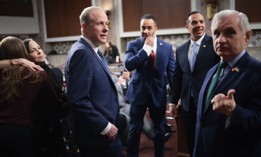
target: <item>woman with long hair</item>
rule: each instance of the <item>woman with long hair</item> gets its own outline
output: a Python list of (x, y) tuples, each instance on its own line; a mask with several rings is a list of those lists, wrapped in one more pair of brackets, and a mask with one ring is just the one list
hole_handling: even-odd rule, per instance
[(50, 109), (57, 110), (62, 105), (55, 92), (45, 71), (34, 71), (24, 66), (13, 64), (13, 59), (24, 58), (29, 60), (29, 56), (22, 41), (15, 37), (9, 36), (0, 41), (0, 60), (8, 60), (11, 66), (0, 69), (0, 142), (0, 152), (8, 157), (21, 157), (19, 156), (33, 157), (40, 156), (41, 144), (41, 139), (44, 119), (45, 117), (45, 111)]

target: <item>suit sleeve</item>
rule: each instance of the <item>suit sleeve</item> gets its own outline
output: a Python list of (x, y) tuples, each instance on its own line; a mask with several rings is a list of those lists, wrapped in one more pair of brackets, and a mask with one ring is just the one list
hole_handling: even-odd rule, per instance
[(132, 41), (127, 44), (127, 49), (125, 53), (125, 66), (128, 71), (132, 71), (142, 66), (146, 60), (150, 59), (149, 58), (147, 54), (142, 48), (141, 42), (140, 45), (136, 42)]
[[(260, 137), (261, 136), (260, 131), (261, 133), (261, 91), (260, 93), (261, 85), (261, 75), (259, 75), (258, 80), (257, 78), (253, 86), (248, 88), (253, 89), (248, 92), (249, 94), (247, 97), (247, 103), (245, 104), (240, 104), (242, 103), (241, 101), (237, 102), (237, 99), (235, 100), (237, 104), (233, 114), (231, 117), (231, 124), (230, 124), (232, 128), (236, 128), (239, 126), (247, 133), (255, 135)], [(245, 97), (246, 95), (242, 96)]]
[[(173, 82), (174, 74), (175, 66), (175, 62), (174, 53), (172, 49), (172, 46), (171, 46), (169, 54), (169, 61), (167, 67), (167, 73), (168, 81), (170, 88), (170, 95), (174, 95), (172, 94), (171, 94), (174, 90)], [(169, 102), (173, 101), (172, 100), (171, 96), (168, 98), (170, 99)]]
[[(178, 103), (180, 96), (182, 85), (182, 72), (179, 62), (178, 58), (180, 57), (176, 57), (175, 66), (174, 74), (172, 75), (174, 75), (172, 81), (172, 87), (173, 85), (172, 89), (173, 89), (171, 93), (170, 100), (171, 103), (176, 104)], [(177, 48), (176, 55), (178, 55), (178, 50)]]

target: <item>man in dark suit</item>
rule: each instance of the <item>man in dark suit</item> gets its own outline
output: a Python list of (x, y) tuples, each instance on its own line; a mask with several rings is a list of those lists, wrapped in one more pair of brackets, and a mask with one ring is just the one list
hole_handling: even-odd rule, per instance
[[(213, 67), (207, 74), (200, 92), (199, 97), (197, 113), (197, 119), (195, 139), (194, 157), (247, 157), (257, 157), (261, 156), (261, 138), (260, 134), (261, 130), (261, 62), (250, 56), (246, 50), (249, 41), (252, 34), (247, 16), (243, 13), (233, 10), (225, 10), (216, 14), (212, 20), (211, 30), (213, 38), (214, 48), (216, 52), (221, 58), (222, 62), (216, 66)], [(223, 64), (223, 60), (227, 66), (221, 66), (221, 68), (216, 68)], [(215, 86), (213, 85), (216, 80), (218, 81)], [(208, 95), (213, 95), (212, 97), (208, 97)]]
[[(181, 106), (180, 113), (183, 124), (184, 123), (189, 151), (191, 157), (193, 151), (196, 120), (196, 112), (198, 96), (201, 87), (206, 74), (209, 69), (217, 63), (219, 62), (219, 57), (215, 53), (213, 47), (212, 38), (205, 33), (205, 23), (203, 15), (197, 11), (193, 11), (188, 15), (186, 28), (189, 32), (191, 36), (189, 40), (177, 48), (176, 53), (176, 60), (174, 76), (174, 89), (171, 102), (174, 103), (169, 106), (169, 111), (175, 115), (176, 109), (179, 99), (181, 99)], [(197, 44), (195, 50), (194, 65), (190, 65), (193, 59), (193, 51), (192, 53), (194, 43)]]
[(128, 43), (125, 55), (125, 66), (128, 71), (133, 71), (133, 74), (131, 78), (127, 92), (127, 98), (131, 105), (130, 114), (130, 120), (128, 136), (128, 157), (138, 157), (140, 136), (143, 124), (143, 120), (145, 113), (148, 109), (154, 128), (157, 133), (153, 140), (154, 144), (154, 153), (156, 157), (164, 157), (164, 138), (165, 132), (164, 128), (166, 107), (166, 87), (167, 83), (166, 76), (169, 82), (172, 82), (175, 62), (173, 50), (171, 45), (156, 37), (155, 33), (157, 29), (157, 25), (155, 17), (149, 14), (145, 14), (141, 19), (140, 25), (141, 37)]
[(72, 122), (73, 136), (80, 151), (80, 156), (83, 157), (102, 156), (111, 157), (120, 157), (122, 148), (120, 140), (117, 134), (118, 130), (116, 126), (118, 120), (119, 106), (116, 88), (112, 80), (105, 60), (98, 47), (106, 42), (109, 30), (108, 25), (109, 21), (103, 9), (99, 7), (92, 6), (84, 9), (80, 16), (81, 29), (82, 35), (80, 39), (72, 45), (66, 63), (66, 75), (68, 90), (68, 101), (72, 110)]

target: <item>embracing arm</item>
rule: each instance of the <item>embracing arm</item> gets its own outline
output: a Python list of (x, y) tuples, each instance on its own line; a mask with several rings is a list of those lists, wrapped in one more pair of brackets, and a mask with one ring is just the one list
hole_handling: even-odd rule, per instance
[(11, 66), (17, 65), (21, 65), (25, 67), (34, 71), (43, 71), (43, 70), (40, 66), (35, 64), (35, 63), (23, 58), (19, 58), (17, 59), (1, 60), (0, 61), (0, 68), (5, 68)]

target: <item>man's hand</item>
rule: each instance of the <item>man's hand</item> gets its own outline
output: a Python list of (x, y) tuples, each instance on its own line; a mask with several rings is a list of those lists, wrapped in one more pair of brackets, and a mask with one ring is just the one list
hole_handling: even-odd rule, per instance
[(116, 126), (112, 124), (112, 126), (109, 132), (106, 134), (109, 140), (110, 141), (114, 140), (116, 137), (118, 130), (118, 128)]
[(227, 94), (227, 96), (221, 93), (214, 96), (212, 100), (211, 101), (212, 105), (213, 103), (213, 110), (224, 114), (228, 116), (231, 116), (235, 108), (236, 104), (235, 100), (234, 99), (234, 95), (235, 91), (234, 89), (230, 89)]
[(126, 71), (123, 71), (122, 75), (125, 80), (128, 81), (130, 78), (130, 72)]
[(167, 113), (171, 114), (169, 115), (173, 117), (177, 115), (177, 107), (174, 103), (174, 106), (173, 104), (169, 104), (168, 112)]
[(148, 46), (154, 47), (154, 37), (152, 36), (148, 36), (145, 41), (145, 44), (150, 45)]

